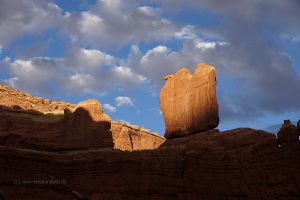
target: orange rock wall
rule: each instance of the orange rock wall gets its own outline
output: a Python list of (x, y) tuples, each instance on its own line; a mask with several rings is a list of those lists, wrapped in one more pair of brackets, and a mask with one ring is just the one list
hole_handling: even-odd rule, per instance
[(165, 137), (170, 138), (182, 136), (207, 130), (217, 127), (219, 122), (218, 111), (218, 105), (216, 95), (216, 76), (214, 67), (204, 64), (199, 64), (192, 75), (188, 69), (183, 68), (174, 75), (170, 75), (166, 77), (166, 83), (163, 87), (160, 93), (160, 105), (165, 122), (166, 128)]

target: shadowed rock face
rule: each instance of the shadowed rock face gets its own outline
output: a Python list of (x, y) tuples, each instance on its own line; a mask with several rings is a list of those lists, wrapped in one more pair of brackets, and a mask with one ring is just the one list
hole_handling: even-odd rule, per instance
[(293, 145), (298, 142), (300, 134), (300, 129), (299, 124), (300, 126), (300, 120), (298, 121), (297, 126), (293, 125), (290, 121), (291, 120), (284, 120), (284, 124), (281, 127), (278, 133), (277, 132), (278, 139), (277, 141), (279, 145), (280, 145), (284, 147), (291, 145)]
[(153, 134), (149, 131), (140, 127), (136, 127), (117, 122), (112, 122), (109, 116), (103, 112), (101, 105), (97, 100), (88, 100), (75, 104), (69, 104), (64, 102), (48, 100), (30, 95), (0, 84), (0, 144), (12, 147), (16, 147), (49, 151), (72, 150), (78, 149), (101, 148), (113, 148), (127, 151), (156, 148), (164, 142), (164, 138)]
[(98, 101), (94, 100), (79, 103), (73, 110), (58, 111), (49, 113), (38, 112), (40, 111), (16, 109), (4, 106), (0, 106), (0, 144), (9, 146), (32, 149), (37, 149), (51, 151), (78, 149), (83, 149), (97, 147), (113, 147), (112, 137), (110, 133), (111, 121), (109, 117), (102, 112), (101, 106)]
[(183, 68), (174, 75), (169, 75), (165, 77), (166, 83), (163, 87), (160, 93), (160, 104), (165, 122), (166, 128), (165, 138), (170, 138), (182, 136), (190, 134), (197, 133), (217, 127), (219, 122), (218, 111), (218, 105), (216, 95), (216, 76), (214, 67), (206, 64), (199, 64), (192, 75), (188, 69)]
[[(278, 146), (275, 135), (251, 129), (236, 129), (224, 132), (214, 130), (168, 140), (157, 149), (128, 152), (124, 152), (111, 149), (103, 149), (60, 152), (55, 153), (40, 151), (29, 151), (25, 149), (19, 149), (0, 147), (0, 191), (6, 199), (21, 200), (50, 200), (54, 199), (71, 200), (75, 193), (78, 200), (82, 196), (89, 200), (117, 200), (122, 199), (127, 200), (197, 200), (202, 199), (206, 200), (253, 199), (272, 200), (276, 199), (283, 200), (298, 200), (300, 196), (300, 146), (299, 141), (284, 148)], [(39, 183), (52, 180), (57, 183)], [(38, 183), (29, 182), (34, 180)]]

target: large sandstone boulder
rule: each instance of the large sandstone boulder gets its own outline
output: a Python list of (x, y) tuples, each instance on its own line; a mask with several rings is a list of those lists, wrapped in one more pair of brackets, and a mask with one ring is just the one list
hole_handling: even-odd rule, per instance
[(171, 138), (191, 134), (211, 129), (217, 127), (219, 122), (218, 111), (218, 105), (216, 95), (216, 80), (215, 69), (213, 66), (205, 64), (199, 64), (193, 75), (188, 69), (184, 68), (180, 69), (175, 75), (169, 75), (165, 77), (166, 83), (163, 87), (160, 93), (160, 105), (165, 122), (166, 127), (165, 138)]
[(141, 150), (146, 149), (155, 149), (159, 147), (160, 145), (164, 143), (165, 139), (157, 134), (153, 133), (150, 132), (150, 131), (139, 126), (129, 125), (125, 123), (119, 122), (112, 122), (111, 126), (111, 130), (114, 144), (114, 148), (117, 149), (125, 151)]

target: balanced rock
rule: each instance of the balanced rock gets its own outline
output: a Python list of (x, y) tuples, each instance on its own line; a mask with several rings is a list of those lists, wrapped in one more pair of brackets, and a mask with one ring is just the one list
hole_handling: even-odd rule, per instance
[(206, 64), (199, 64), (193, 75), (188, 69), (184, 68), (180, 69), (175, 75), (169, 75), (165, 77), (166, 83), (163, 87), (160, 93), (160, 105), (163, 115), (166, 127), (165, 138), (171, 138), (191, 134), (211, 129), (217, 127), (219, 122), (218, 109), (218, 105), (216, 95), (216, 80), (215, 69), (213, 66)]

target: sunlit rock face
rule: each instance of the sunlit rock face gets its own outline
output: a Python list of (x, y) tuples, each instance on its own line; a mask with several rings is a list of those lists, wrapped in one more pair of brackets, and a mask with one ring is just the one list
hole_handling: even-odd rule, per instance
[(160, 105), (165, 122), (166, 128), (165, 137), (170, 138), (182, 136), (191, 134), (211, 129), (217, 127), (219, 122), (218, 110), (218, 106), (216, 94), (216, 78), (215, 69), (213, 66), (205, 64), (199, 64), (193, 75), (188, 69), (184, 68), (180, 69), (175, 75), (169, 75), (165, 77), (166, 82), (160, 93)]
[(128, 124), (120, 122), (112, 122), (111, 127), (111, 131), (113, 139), (114, 144), (114, 148), (117, 149), (125, 151), (141, 150), (146, 149), (155, 149), (159, 147), (160, 145), (164, 143), (165, 139), (157, 134), (149, 132), (151, 131), (146, 129), (142, 127)]
[(99, 101), (94, 99), (83, 101), (77, 104), (72, 104), (40, 98), (0, 84), (0, 144), (5, 146), (48, 151), (73, 150), (96, 148), (105, 148), (116, 149), (124, 151), (129, 151), (145, 149), (153, 149), (158, 147), (163, 143), (165, 139), (141, 127), (112, 121), (108, 115), (104, 112)]

